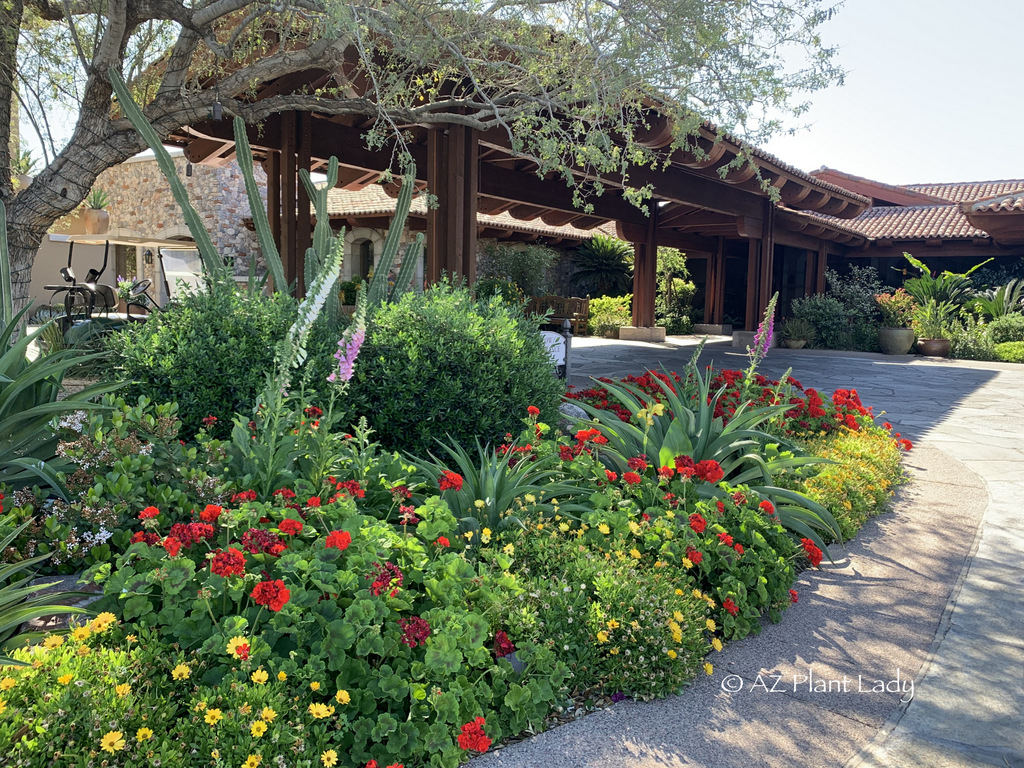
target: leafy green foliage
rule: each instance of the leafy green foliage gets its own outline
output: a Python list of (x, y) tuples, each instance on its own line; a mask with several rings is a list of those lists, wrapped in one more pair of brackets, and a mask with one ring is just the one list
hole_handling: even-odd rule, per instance
[(989, 319), (997, 319), (1012, 313), (1020, 313), (1024, 308), (1024, 279), (1011, 279), (1006, 283), (996, 288), (977, 293), (970, 301), (969, 305), (972, 310)]
[(993, 343), (998, 344), (1009, 342), (1024, 341), (1024, 315), (1018, 314), (1009, 314), (995, 320), (988, 325), (990, 335)]
[(596, 234), (577, 248), (573, 256), (572, 295), (579, 296), (605, 296), (620, 297), (629, 293), (632, 286), (632, 268), (633, 250), (630, 244), (604, 234)]
[(1007, 362), (1024, 363), (1024, 341), (1013, 341), (996, 344), (994, 350), (995, 359)]
[(963, 273), (954, 273), (947, 270), (935, 275), (922, 261), (905, 252), (904, 256), (912, 266), (921, 272), (920, 276), (905, 280), (903, 287), (919, 305), (924, 305), (930, 300), (934, 300), (936, 304), (949, 303), (958, 307), (969, 301), (974, 293), (970, 275), (993, 259), (989, 259), (980, 263)]
[(803, 318), (790, 318), (780, 325), (779, 335), (782, 340), (789, 341), (793, 341), (802, 340), (812, 344), (816, 338), (816, 331), (814, 326), (810, 322)]
[(589, 304), (589, 330), (592, 335), (603, 336), (611, 332), (617, 333), (618, 328), (632, 324), (631, 306), (632, 294), (626, 294), (622, 296), (602, 296), (590, 299)]
[(514, 284), (525, 297), (534, 297), (544, 295), (549, 288), (547, 272), (557, 259), (557, 252), (545, 246), (533, 245), (518, 247), (501, 244), (493, 244), (484, 248), (479, 260), (478, 275), (479, 279), (491, 279), (506, 280)]
[(364, 414), (384, 446), (423, 455), (435, 447), (434, 439), (448, 436), (454, 441), (470, 444), (476, 437), (492, 442), (509, 431), (518, 431), (520, 418), (531, 404), (541, 409), (543, 419), (554, 421), (562, 384), (554, 377), (548, 352), (533, 322), (524, 317), (520, 309), (497, 299), (476, 303), (465, 289), (439, 285), (421, 294), (406, 294), (398, 303), (381, 306), (370, 326), (344, 405), (350, 422)]
[(211, 431), (216, 435), (226, 436), (234, 413), (250, 411), (273, 363), (276, 344), (282, 340), (295, 317), (295, 300), (280, 293), (270, 296), (239, 289), (230, 284), (212, 284), (209, 289), (188, 292), (175, 304), (151, 316), (147, 323), (133, 326), (111, 336), (108, 345), (114, 375), (129, 381), (125, 396), (132, 401), (142, 395), (156, 402), (176, 402), (183, 425), (183, 437), (190, 437), (198, 432), (206, 416), (216, 416), (218, 421)]
[(952, 303), (947, 301), (939, 303), (933, 298), (929, 298), (918, 306), (914, 313), (914, 328), (920, 338), (927, 339), (934, 339), (947, 338), (952, 324), (956, 315), (956, 306)]
[[(991, 324), (987, 324), (970, 313), (964, 313), (961, 317), (950, 324), (948, 331), (951, 344), (951, 357), (960, 359), (989, 360), (995, 360), (994, 344), (992, 339)], [(1022, 336), (1024, 336), (1024, 327), (1022, 327)]]

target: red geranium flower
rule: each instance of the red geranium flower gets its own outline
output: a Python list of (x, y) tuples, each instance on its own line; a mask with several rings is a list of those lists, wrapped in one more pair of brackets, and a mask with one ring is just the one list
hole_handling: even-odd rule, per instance
[(700, 479), (713, 484), (717, 484), (724, 476), (724, 472), (717, 461), (711, 460), (703, 460), (694, 466), (694, 474)]
[(734, 550), (740, 555), (744, 555), (744, 548), (741, 543), (736, 543), (734, 546)]
[(441, 491), (450, 490), (454, 490), (458, 491), (462, 489), (463, 483), (463, 477), (457, 473), (449, 470), (445, 470), (439, 479), (439, 488)]
[(212, 415), (208, 415), (202, 419), (202, 424), (203, 422), (204, 427), (210, 427), (214, 425), (218, 421), (217, 417)]
[(672, 467), (666, 466), (662, 466), (658, 471), (659, 476), (665, 479), (670, 479), (675, 475), (675, 471)]
[(255, 586), (251, 595), (256, 604), (263, 606), (267, 606), (271, 611), (280, 611), (290, 598), (290, 592), (286, 587), (283, 581), (279, 579), (263, 581)]
[(210, 504), (206, 506), (204, 510), (200, 514), (201, 520), (207, 523), (215, 523), (223, 511), (220, 506)]
[(723, 502), (719, 500), (720, 501), (716, 501), (716, 505), (717, 511), (719, 515), (724, 514), (725, 510), (725, 506)]
[(646, 456), (637, 457), (631, 458), (627, 461), (627, 465), (629, 468), (639, 472), (645, 471), (648, 467), (648, 463), (646, 460)]
[(721, 543), (727, 546), (732, 546), (734, 541), (732, 536), (725, 532), (719, 533), (717, 535)]
[(639, 484), (642, 480), (641, 476), (634, 472), (630, 471), (624, 473), (622, 477), (624, 482), (631, 485)]
[(352, 537), (350, 533), (346, 531), (334, 531), (329, 533), (326, 539), (326, 548), (335, 548), (342, 552), (349, 547), (352, 541)]
[(306, 505), (309, 508), (316, 508), (320, 507), (322, 502), (320, 496), (315, 496), (308, 499)]
[(540, 415), (540, 410), (536, 406), (530, 405), (527, 409), (528, 414), (533, 417), (536, 417)]
[(616, 482), (618, 478), (618, 474), (610, 470), (605, 470), (606, 476), (609, 482)]
[(767, 500), (762, 500), (759, 505), (759, 509), (767, 515), (772, 516), (775, 512), (775, 507), (771, 502)]
[(822, 550), (815, 545), (813, 541), (807, 538), (801, 539), (801, 544), (808, 559), (813, 567), (818, 567), (822, 560), (823, 554)]
[(689, 560), (695, 565), (699, 565), (702, 561), (703, 557), (703, 553), (702, 552), (691, 547), (687, 547), (686, 553), (685, 557)]
[(691, 528), (697, 533), (703, 533), (706, 528), (707, 523), (703, 516), (698, 513), (694, 513), (689, 516), (689, 523)]
[(419, 645), (424, 645), (426, 640), (431, 633), (431, 629), (427, 621), (419, 617), (413, 617), (406, 619), (404, 618), (397, 620), (402, 632), (401, 642), (411, 648), (415, 648)]
[(182, 544), (180, 540), (173, 536), (169, 536), (163, 540), (162, 545), (170, 557), (176, 557), (180, 551)]
[(146, 520), (155, 518), (159, 515), (159, 511), (156, 507), (152, 506), (148, 506), (139, 513), (138, 518), (142, 520)]
[(226, 578), (232, 575), (244, 576), (245, 570), (245, 560), (244, 553), (240, 550), (232, 547), (225, 551), (218, 550), (211, 562), (211, 571), (216, 574)]
[(258, 496), (254, 490), (247, 490), (242, 492), (237, 493), (232, 496), (231, 500), (232, 504), (238, 502), (255, 501)]
[(738, 607), (731, 598), (726, 598), (723, 602), (723, 607), (730, 615), (735, 616), (738, 614)]
[(303, 529), (303, 522), (292, 519), (285, 519), (277, 526), (281, 533), (291, 536), (299, 534)]
[(451, 546), (449, 541), (447, 537), (441, 536), (436, 539), (436, 544), (441, 547), (446, 548)]
[(471, 750), (481, 752), (486, 752), (491, 745), (492, 741), (485, 734), (483, 728), (486, 720), (482, 717), (477, 717), (474, 721), (464, 724), (458, 737), (458, 743), (461, 749), (468, 751)]
[(797, 590), (791, 589), (789, 590), (790, 596), (790, 601), (794, 604), (798, 602), (798, 594)]

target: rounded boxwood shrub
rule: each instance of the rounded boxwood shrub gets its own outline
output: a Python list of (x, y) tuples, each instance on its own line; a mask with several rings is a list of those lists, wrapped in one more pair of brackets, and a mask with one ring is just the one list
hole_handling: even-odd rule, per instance
[(1011, 342), (1006, 342), (995, 345), (994, 352), (997, 360), (1008, 362), (1024, 363), (1024, 341), (1015, 341)]
[(398, 303), (381, 306), (368, 329), (345, 402), (347, 415), (353, 420), (364, 414), (383, 445), (421, 455), (436, 449), (435, 438), (452, 439), (469, 446), (477, 436), (483, 441), (498, 441), (508, 432), (519, 434), (528, 406), (539, 407), (542, 419), (553, 422), (564, 386), (553, 374), (553, 365), (536, 325), (522, 314), (520, 309), (496, 297), (476, 303), (465, 288), (437, 286), (421, 294), (407, 293)]
[(989, 333), (993, 343), (997, 345), (1009, 342), (1024, 342), (1024, 314), (1014, 313), (998, 318), (989, 324)]
[(163, 311), (153, 313), (147, 322), (113, 335), (108, 342), (113, 366), (111, 375), (131, 382), (122, 394), (129, 401), (143, 395), (158, 403), (177, 401), (185, 438), (193, 435), (203, 426), (202, 419), (212, 415), (218, 419), (210, 431), (219, 437), (229, 434), (233, 414), (250, 410), (273, 362), (275, 345), (284, 335), (295, 317), (295, 300), (280, 294), (270, 296), (230, 286), (214, 286), (189, 292)]

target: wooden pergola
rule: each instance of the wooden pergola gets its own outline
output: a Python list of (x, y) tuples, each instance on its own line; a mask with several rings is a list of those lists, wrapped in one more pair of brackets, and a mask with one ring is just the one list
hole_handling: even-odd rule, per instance
[[(477, 213), (507, 213), (516, 219), (590, 230), (610, 221), (635, 250), (633, 324), (641, 329), (655, 326), (657, 246), (677, 247), (703, 266), (705, 321), (721, 324), (725, 307), (726, 259), (745, 258), (745, 327), (754, 328), (771, 295), (776, 249), (782, 246), (806, 251), (806, 292), (823, 290), (825, 264), (830, 251), (863, 244), (864, 238), (841, 221), (857, 216), (870, 205), (870, 199), (809, 176), (729, 137), (718, 140), (709, 128), (698, 139), (699, 151), (671, 151), (665, 170), (635, 169), (629, 180), (634, 187), (650, 184), (653, 192), (648, 215), (623, 198), (623, 180), (610, 174), (599, 177), (607, 192), (591, 200), (593, 209), (585, 214), (574, 205), (572, 191), (561, 177), (538, 177), (536, 164), (515, 155), (504, 130), (474, 131), (460, 125), (406, 126), (420, 186), (437, 197), (438, 206), (427, 213), (425, 280), (435, 282), (445, 273), (474, 282), (478, 232)], [(296, 174), (301, 167), (316, 171), (333, 155), (340, 161), (339, 187), (356, 190), (376, 182), (393, 161), (392, 149), (368, 150), (362, 137), (368, 126), (351, 116), (332, 117), (314, 112), (282, 112), (249, 129), (249, 140), (268, 177), (268, 215), (285, 264), (286, 276), (302, 289), (303, 256), (311, 243), (313, 218), (309, 199)], [(175, 133), (169, 141), (183, 147), (189, 162), (219, 165), (229, 160), (235, 152), (231, 124), (226, 120), (198, 122)], [(332, 74), (320, 71), (293, 75), (260, 86), (256, 99), (297, 91), (326, 81)], [(641, 140), (649, 147), (669, 153), (672, 142), (671, 125), (656, 115)], [(751, 153), (754, 162), (722, 172), (745, 148)], [(762, 185), (762, 179), (779, 194), (776, 204)], [(800, 211), (829, 215), (829, 219), (807, 216)]]

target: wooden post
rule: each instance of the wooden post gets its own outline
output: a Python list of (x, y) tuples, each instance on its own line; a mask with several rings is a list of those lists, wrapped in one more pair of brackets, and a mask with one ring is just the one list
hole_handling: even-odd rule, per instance
[(725, 241), (722, 237), (717, 237), (716, 264), (716, 291), (713, 316), (710, 322), (721, 325), (724, 321), (725, 285), (726, 267)]
[(297, 211), (296, 166), (296, 123), (294, 111), (282, 114), (281, 179), (282, 217), (281, 254), (285, 275), (290, 285), (298, 287), (300, 272), (298, 265), (296, 222)]
[(815, 293), (824, 294), (826, 289), (827, 253), (827, 246), (826, 241), (822, 240), (819, 243), (819, 248), (817, 256), (816, 285)]
[(462, 195), (461, 206), (463, 210), (462, 239), (462, 264), (461, 273), (471, 286), (476, 280), (477, 238), (478, 234), (477, 216), (479, 192), (479, 137), (477, 131), (465, 128), (462, 140), (462, 150), (465, 157), (464, 174), (464, 182), (461, 189)]
[[(268, 152), (265, 165), (265, 169), (267, 177), (267, 213), (272, 235), (280, 253), (282, 248), (281, 227), (281, 189), (280, 152)], [(287, 291), (287, 286), (273, 286), (274, 290), (283, 292)]]
[[(306, 251), (312, 247), (312, 235), (313, 217), (310, 198), (306, 186), (297, 180), (296, 257), (296, 296), (305, 296), (305, 261)], [(297, 113), (297, 135), (298, 151), (297, 170), (303, 168), (309, 171), (311, 163), (312, 117), (309, 113)]]
[(815, 292), (816, 284), (816, 266), (817, 256), (816, 252), (809, 249), (805, 249), (805, 275), (804, 296), (810, 296)]
[(448, 186), (445, 182), (447, 167), (447, 142), (443, 130), (428, 130), (427, 143), (427, 187), (429, 192), (437, 197), (438, 206), (427, 211), (426, 255), (424, 276), (427, 283), (435, 283), (440, 279), (445, 267), (445, 252), (448, 242), (446, 213), (448, 206)]
[(762, 231), (760, 255), (761, 264), (759, 274), (757, 304), (757, 318), (762, 317), (766, 309), (773, 292), (774, 248), (774, 232), (776, 205), (767, 197), (764, 201), (764, 217), (762, 223)]
[(632, 309), (633, 327), (655, 327), (655, 298), (657, 286), (657, 201), (652, 199), (649, 203), (649, 216), (645, 242), (634, 244), (634, 285)]
[(744, 326), (748, 330), (755, 330), (757, 326), (760, 264), (760, 249), (761, 241), (751, 237), (748, 242), (747, 289)]

